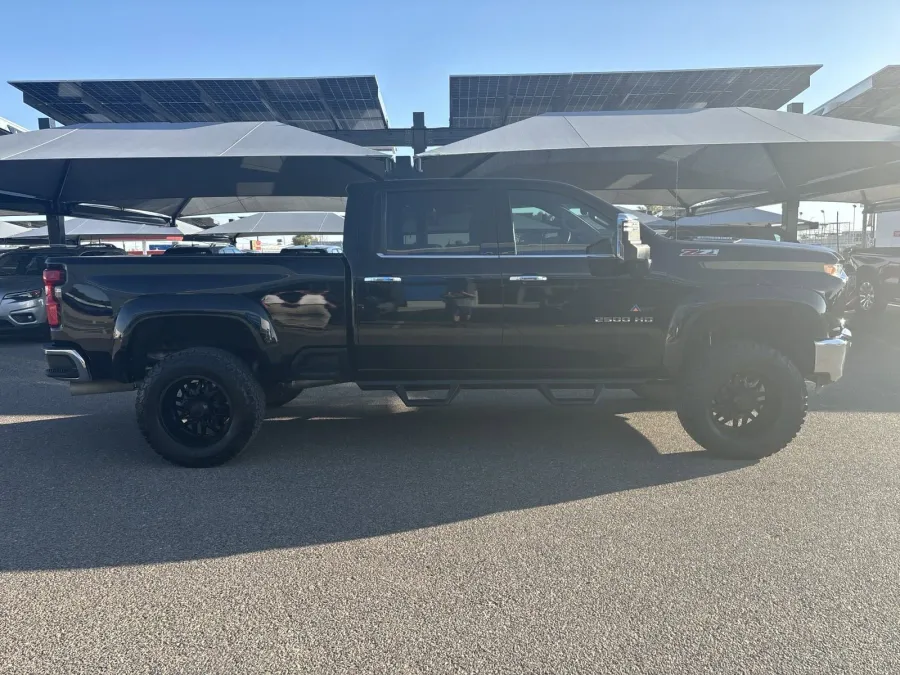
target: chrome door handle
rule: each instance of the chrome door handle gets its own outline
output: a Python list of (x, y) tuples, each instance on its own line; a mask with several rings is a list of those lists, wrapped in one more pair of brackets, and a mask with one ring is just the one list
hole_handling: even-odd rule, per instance
[(547, 281), (547, 277), (538, 275), (521, 275), (517, 276), (510, 276), (508, 281), (519, 281), (540, 282)]
[(366, 282), (379, 282), (383, 283), (400, 282), (403, 280), (399, 277), (389, 276), (373, 276), (369, 277), (365, 277), (364, 280)]

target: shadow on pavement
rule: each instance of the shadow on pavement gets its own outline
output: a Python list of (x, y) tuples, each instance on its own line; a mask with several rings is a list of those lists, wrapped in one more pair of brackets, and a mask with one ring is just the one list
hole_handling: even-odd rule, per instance
[(570, 409), (506, 403), (398, 412), (391, 396), (337, 405), (298, 404), (276, 412), (247, 452), (231, 464), (216, 469), (190, 470), (170, 466), (155, 457), (141, 440), (130, 416), (107, 414), (2, 425), (0, 499), (4, 520), (0, 533), (0, 570), (62, 569), (182, 561), (372, 537), (461, 521), (499, 512), (538, 507), (732, 471), (748, 464), (714, 459), (700, 452), (661, 454), (623, 419), (593, 408)]

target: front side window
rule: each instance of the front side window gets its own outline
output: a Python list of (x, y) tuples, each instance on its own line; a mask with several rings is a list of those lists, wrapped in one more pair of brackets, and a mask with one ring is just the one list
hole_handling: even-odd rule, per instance
[(388, 255), (413, 255), (418, 256), (441, 255), (478, 255), (496, 251), (496, 234), (489, 234), (480, 192), (470, 190), (421, 190), (406, 192), (387, 192), (386, 197), (384, 219), (380, 251)]
[(539, 191), (509, 191), (509, 203), (513, 232), (513, 246), (503, 246), (504, 253), (511, 255), (614, 255), (616, 248), (616, 223), (595, 209), (561, 194)]

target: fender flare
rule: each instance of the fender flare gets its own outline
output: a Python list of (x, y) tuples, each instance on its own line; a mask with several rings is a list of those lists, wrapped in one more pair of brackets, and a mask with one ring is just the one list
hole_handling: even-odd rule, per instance
[(271, 318), (264, 307), (242, 296), (223, 294), (180, 294), (176, 295), (150, 295), (140, 296), (124, 304), (117, 314), (113, 332), (112, 357), (114, 373), (121, 376), (125, 373), (129, 346), (137, 328), (148, 320), (183, 317), (196, 317), (223, 318), (237, 322), (247, 329), (254, 340), (261, 355), (267, 360), (272, 347), (279, 342)]
[(818, 293), (808, 289), (792, 287), (762, 286), (737, 287), (732, 286), (713, 286), (700, 288), (675, 309), (666, 334), (664, 357), (664, 366), (673, 375), (680, 371), (686, 359), (688, 348), (697, 331), (703, 328), (704, 320), (713, 313), (724, 310), (757, 310), (761, 309), (786, 310), (798, 321), (807, 321), (816, 327), (815, 339), (827, 337), (827, 331), (823, 317), (827, 310), (826, 300)]

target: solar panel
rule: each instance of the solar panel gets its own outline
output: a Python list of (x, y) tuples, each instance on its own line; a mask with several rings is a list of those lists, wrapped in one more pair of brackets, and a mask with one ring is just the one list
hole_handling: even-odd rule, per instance
[(138, 80), (21, 82), (9, 83), (23, 92), (25, 102), (46, 115), (64, 124), (95, 122), (214, 122), (277, 120), (315, 131), (327, 131), (387, 128), (387, 121), (375, 76), (355, 77), (251, 79)]
[(810, 75), (822, 66), (801, 66), (636, 72), (450, 76), (450, 126), (460, 128), (494, 128), (547, 112), (588, 112), (592, 111), (666, 109), (743, 106), (777, 109), (808, 88)]
[(900, 125), (900, 65), (892, 65), (886, 67), (814, 110), (810, 114), (853, 120), (895, 125)]

